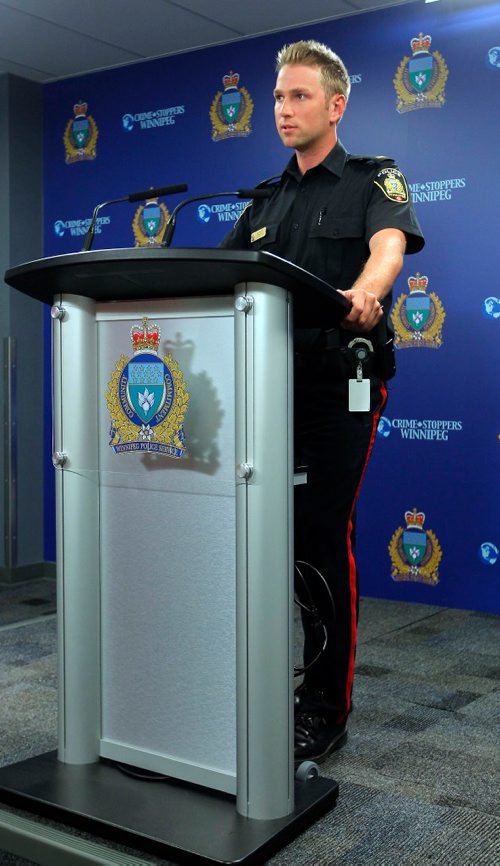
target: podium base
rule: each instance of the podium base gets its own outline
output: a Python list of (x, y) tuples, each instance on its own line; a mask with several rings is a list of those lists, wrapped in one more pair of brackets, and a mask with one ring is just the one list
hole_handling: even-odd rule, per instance
[(320, 777), (304, 782), (295, 782), (295, 811), (287, 817), (270, 820), (259, 820), (244, 818), (236, 812), (234, 797), (173, 780), (165, 781), (142, 781), (125, 774), (107, 761), (84, 765), (69, 765), (58, 762), (56, 751), (0, 769), (0, 801), (7, 804), (133, 848), (139, 851), (179, 863), (202, 864), (261, 864), (335, 805), (338, 797), (338, 783)]

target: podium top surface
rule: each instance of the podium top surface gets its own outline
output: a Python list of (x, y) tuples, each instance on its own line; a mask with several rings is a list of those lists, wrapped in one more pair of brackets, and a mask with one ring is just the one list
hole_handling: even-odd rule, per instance
[(72, 294), (105, 301), (232, 295), (238, 283), (256, 282), (279, 286), (293, 294), (295, 323), (305, 327), (330, 327), (338, 323), (349, 311), (350, 303), (327, 283), (293, 264), (270, 253), (232, 250), (185, 248), (164, 249), (154, 248), (125, 248), (83, 252), (50, 257), (26, 263), (10, 269), (5, 273), (5, 282), (25, 294), (49, 305), (61, 294)]

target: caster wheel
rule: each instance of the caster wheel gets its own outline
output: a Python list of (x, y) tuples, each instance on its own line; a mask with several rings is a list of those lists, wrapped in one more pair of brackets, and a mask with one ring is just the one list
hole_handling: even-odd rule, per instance
[(311, 761), (303, 761), (297, 768), (295, 772), (295, 777), (298, 781), (307, 782), (318, 777), (319, 775), (319, 768), (317, 764)]

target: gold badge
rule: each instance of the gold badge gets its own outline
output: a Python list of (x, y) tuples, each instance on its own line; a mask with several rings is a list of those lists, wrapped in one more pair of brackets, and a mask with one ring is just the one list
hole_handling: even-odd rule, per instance
[(186, 446), (183, 422), (188, 406), (189, 397), (180, 367), (170, 354), (162, 358), (158, 355), (160, 344), (160, 327), (156, 324), (150, 324), (147, 317), (143, 317), (142, 324), (133, 324), (130, 334), (134, 355), (130, 358), (124, 355), (119, 358), (108, 385), (106, 399), (111, 420), (109, 444), (115, 454), (135, 452), (150, 452), (174, 458), (181, 458), (185, 452)]
[(251, 243), (253, 243), (257, 241), (266, 236), (267, 232), (267, 227), (263, 227), (251, 233)]
[(92, 160), (96, 158), (96, 144), (98, 136), (98, 129), (93, 117), (87, 114), (87, 110), (88, 106), (86, 102), (79, 102), (73, 106), (74, 116), (66, 124), (63, 140), (66, 154), (65, 161), (69, 164), (84, 160)]
[(434, 587), (439, 581), (439, 567), (442, 557), (442, 549), (436, 536), (432, 530), (424, 530), (425, 514), (414, 508), (405, 512), (406, 529), (399, 527), (392, 536), (389, 546), (389, 553), (392, 565), (391, 574), (394, 581), (408, 581), (424, 583)]
[(408, 278), (409, 294), (402, 293), (395, 304), (391, 316), (395, 334), (394, 343), (397, 349), (408, 348), (432, 348), (437, 349), (443, 344), (442, 329), (446, 314), (439, 298), (435, 292), (427, 293), (429, 280), (427, 276), (418, 273)]
[(135, 247), (161, 247), (162, 238), (170, 215), (168, 209), (163, 203), (159, 203), (158, 198), (154, 198), (146, 201), (146, 203), (138, 208), (133, 219), (132, 228), (135, 239)]
[(387, 198), (398, 203), (407, 203), (409, 199), (409, 193), (407, 184), (404, 176), (401, 171), (394, 167), (381, 169), (377, 175), (374, 182), (382, 191)]
[(236, 137), (247, 137), (251, 132), (251, 121), (254, 105), (248, 90), (244, 87), (238, 88), (240, 77), (239, 73), (230, 72), (223, 77), (224, 92), (219, 91), (213, 100), (210, 110), (210, 118), (212, 125), (212, 138), (214, 142)]
[(404, 113), (412, 110), (426, 108), (441, 108), (445, 102), (445, 86), (448, 76), (448, 70), (447, 65), (443, 57), (438, 51), (430, 52), (432, 37), (421, 33), (411, 40), (412, 58), (405, 56), (398, 67), (393, 83), (398, 97), (396, 107), (397, 113)]

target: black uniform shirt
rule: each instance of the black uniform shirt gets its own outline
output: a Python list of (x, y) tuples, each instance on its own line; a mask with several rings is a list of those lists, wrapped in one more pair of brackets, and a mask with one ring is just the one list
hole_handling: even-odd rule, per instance
[[(290, 161), (282, 176), (272, 185), (273, 193), (270, 198), (256, 200), (247, 208), (232, 230), (221, 242), (220, 247), (268, 251), (297, 264), (339, 289), (347, 290), (352, 287), (369, 255), (369, 241), (378, 230), (395, 227), (406, 233), (408, 253), (417, 252), (424, 246), (424, 240), (413, 207), (405, 178), (391, 159), (384, 157), (355, 156), (348, 154), (339, 140), (324, 161), (301, 176), (295, 155)], [(383, 304), (388, 309), (391, 297)]]

